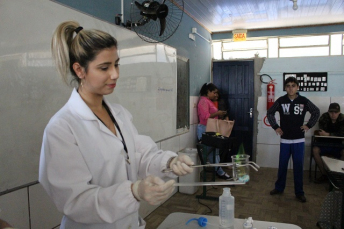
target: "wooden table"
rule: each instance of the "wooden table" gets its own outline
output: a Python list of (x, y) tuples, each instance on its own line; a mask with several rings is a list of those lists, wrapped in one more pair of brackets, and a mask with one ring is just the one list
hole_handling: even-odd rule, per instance
[[(201, 228), (195, 220), (190, 222), (188, 225), (185, 225), (189, 219), (203, 217), (207, 218), (208, 222), (205, 228), (208, 229), (217, 229), (221, 228), (219, 224), (219, 216), (211, 216), (194, 214), (177, 212), (178, 213), (172, 213), (159, 225), (158, 229), (196, 229)], [(280, 229), (302, 229), (298, 225), (274, 222), (260, 221), (253, 219), (253, 227), (259, 229), (266, 229), (272, 227)], [(243, 228), (244, 219), (240, 219), (234, 218), (234, 228), (239, 229)]]
[[(344, 148), (344, 146), (342, 142), (344, 141), (344, 137), (330, 136), (326, 136), (314, 135), (313, 137), (312, 135), (311, 146), (310, 162), (309, 169), (309, 178), (313, 177), (312, 176), (311, 174), (312, 172), (312, 159), (314, 158), (313, 155), (313, 148), (314, 146), (323, 147), (329, 147), (340, 148)], [(316, 179), (316, 166), (315, 168), (314, 179)]]

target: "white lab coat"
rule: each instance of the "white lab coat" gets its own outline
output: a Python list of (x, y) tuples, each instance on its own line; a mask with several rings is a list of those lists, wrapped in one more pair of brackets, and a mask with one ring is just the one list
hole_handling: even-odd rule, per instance
[[(144, 178), (149, 175), (153, 175), (161, 177), (166, 176), (161, 171), (166, 168), (166, 164), (169, 158), (177, 154), (173, 152), (160, 150), (150, 137), (139, 135), (131, 120), (133, 116), (119, 104), (110, 104), (104, 99), (111, 111), (121, 130), (127, 146), (131, 164), (128, 166), (125, 153), (119, 132), (117, 137), (99, 120), (81, 98), (75, 88), (68, 102), (51, 119), (44, 132), (40, 160), (39, 181), (52, 199), (57, 207), (64, 214), (60, 229), (111, 229), (138, 228), (138, 211), (140, 204), (134, 197), (131, 190), (131, 184), (139, 178)], [(173, 174), (169, 172), (168, 177), (175, 178)]]

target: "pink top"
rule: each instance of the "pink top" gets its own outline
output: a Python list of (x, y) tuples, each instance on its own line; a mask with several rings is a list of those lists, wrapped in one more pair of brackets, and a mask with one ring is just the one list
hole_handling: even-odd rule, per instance
[[(198, 104), (198, 113), (199, 123), (203, 125), (205, 125), (207, 124), (207, 120), (210, 116), (210, 114), (212, 114), (218, 111), (213, 102), (208, 98), (204, 96), (201, 96), (201, 97)], [(215, 119), (219, 118), (216, 115)]]

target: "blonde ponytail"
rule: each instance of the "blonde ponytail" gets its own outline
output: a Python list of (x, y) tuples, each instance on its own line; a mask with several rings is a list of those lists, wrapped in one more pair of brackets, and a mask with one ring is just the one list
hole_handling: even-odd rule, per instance
[(56, 29), (53, 35), (51, 45), (52, 55), (59, 73), (65, 83), (68, 84), (68, 79), (70, 72), (74, 78), (71, 80), (76, 80), (80, 85), (80, 80), (75, 73), (72, 67), (75, 62), (77, 62), (87, 71), (89, 62), (95, 59), (95, 57), (98, 53), (104, 49), (113, 47), (117, 47), (117, 43), (116, 39), (109, 34), (105, 32), (97, 30), (86, 30), (81, 27), (78, 22), (72, 21), (67, 21), (60, 24)]

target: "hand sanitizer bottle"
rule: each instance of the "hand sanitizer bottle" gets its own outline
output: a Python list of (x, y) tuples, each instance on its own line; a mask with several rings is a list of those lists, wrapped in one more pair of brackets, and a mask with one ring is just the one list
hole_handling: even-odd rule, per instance
[(230, 192), (230, 188), (223, 188), (223, 193), (219, 198), (219, 214), (220, 224), (221, 228), (225, 228), (234, 229), (234, 198), (231, 194)]

